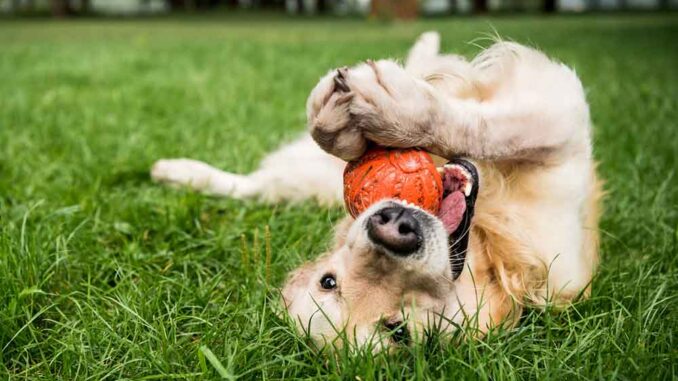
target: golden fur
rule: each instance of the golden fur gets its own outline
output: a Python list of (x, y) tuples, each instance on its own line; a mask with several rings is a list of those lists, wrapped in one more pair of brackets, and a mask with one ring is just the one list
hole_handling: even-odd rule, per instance
[[(498, 324), (515, 325), (524, 307), (550, 304), (565, 308), (575, 297), (590, 295), (590, 283), (598, 262), (598, 222), (601, 211), (602, 186), (595, 173), (592, 150), (589, 113), (584, 91), (575, 71), (535, 50), (514, 43), (498, 42), (471, 60), (439, 53), (439, 36), (426, 32), (412, 48), (404, 67), (388, 59), (330, 71), (311, 92), (306, 106), (310, 133), (266, 157), (258, 170), (246, 176), (229, 173), (189, 159), (158, 160), (151, 171), (154, 179), (176, 185), (188, 185), (202, 192), (239, 198), (256, 197), (271, 202), (314, 198), (323, 203), (342, 202), (342, 172), (346, 161), (362, 155), (369, 141), (393, 147), (421, 147), (443, 158), (465, 157), (474, 162), (479, 172), (480, 185), (464, 268), (457, 279), (452, 279), (446, 233), (437, 217), (424, 213), (426, 244), (416, 259), (392, 256), (375, 246), (365, 234), (365, 220), (386, 204), (414, 208), (395, 200), (380, 201), (355, 219), (348, 217), (336, 226), (335, 243), (331, 250), (292, 272), (282, 291), (286, 307), (298, 327), (320, 343), (344, 344), (343, 337), (358, 345), (373, 343), (376, 350), (393, 344), (384, 327), (392, 327), (394, 322), (407, 326), (415, 338), (432, 325), (447, 331), (474, 324), (481, 333)], [(336, 289), (321, 289), (319, 282), (328, 273), (337, 279)], [(340, 75), (342, 91), (334, 91)]]

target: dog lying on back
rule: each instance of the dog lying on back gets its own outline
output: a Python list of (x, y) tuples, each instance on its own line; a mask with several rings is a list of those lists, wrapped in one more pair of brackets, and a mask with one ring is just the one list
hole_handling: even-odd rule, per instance
[(462, 191), (453, 222), (397, 200), (383, 200), (354, 218), (347, 217), (337, 225), (333, 249), (293, 271), (283, 289), (285, 307), (301, 329), (320, 343), (344, 343), (338, 337), (360, 345), (371, 343), (377, 348), (417, 339), (429, 328), (450, 331), (472, 323), (481, 333), (498, 324), (515, 324), (525, 304), (565, 306), (578, 296), (587, 296), (597, 261), (600, 188), (593, 162), (589, 112), (582, 84), (573, 70), (546, 57), (543, 53), (514, 43), (500, 42), (482, 52), (470, 62), (459, 56), (439, 54), (439, 35), (426, 32), (412, 48), (404, 67), (391, 60), (369, 61), (354, 67), (330, 71), (313, 89), (307, 103), (309, 134), (266, 157), (258, 170), (248, 175), (226, 173), (201, 162), (185, 159), (160, 160), (151, 168), (154, 180), (189, 187), (210, 194), (239, 198), (256, 197), (269, 202), (314, 198), (324, 204), (342, 201), (342, 172), (346, 161), (360, 157), (371, 142), (390, 147), (420, 147), (450, 162), (442, 168), (446, 195)]

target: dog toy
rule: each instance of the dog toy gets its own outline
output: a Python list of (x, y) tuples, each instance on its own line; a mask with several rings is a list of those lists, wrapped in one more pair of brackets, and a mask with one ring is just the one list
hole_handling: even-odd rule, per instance
[(357, 160), (349, 162), (344, 172), (344, 198), (345, 204), (350, 214), (355, 217), (375, 203), (381, 200), (390, 198), (402, 200), (416, 205), (434, 214), (438, 213), (441, 203), (443, 192), (442, 180), (430, 155), (424, 151), (415, 148), (401, 149), (377, 147), (370, 149)]

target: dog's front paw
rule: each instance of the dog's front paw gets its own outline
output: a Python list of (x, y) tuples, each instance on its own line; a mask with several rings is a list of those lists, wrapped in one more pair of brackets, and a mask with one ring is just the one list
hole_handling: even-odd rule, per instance
[(205, 163), (199, 161), (188, 159), (163, 159), (155, 162), (151, 169), (151, 177), (154, 181), (168, 184), (168, 185), (177, 187), (182, 186), (186, 186), (196, 190), (201, 190), (205, 188), (209, 185), (213, 168)]
[(352, 105), (357, 94), (349, 90), (346, 83), (346, 76), (349, 69), (343, 68), (327, 75), (320, 82), (312, 92), (307, 104), (308, 114), (308, 121), (311, 134), (316, 143), (327, 152), (345, 160), (352, 160), (362, 155), (367, 146), (367, 142), (356, 122), (357, 116), (353, 114)]
[(351, 69), (339, 69), (323, 78), (312, 92), (308, 102), (308, 120), (312, 136), (323, 149), (332, 154), (346, 160), (351, 160), (360, 156), (366, 149), (368, 140), (384, 146), (407, 147), (420, 145), (422, 137), (421, 124), (417, 119), (422, 115), (426, 115), (426, 108), (430, 103), (418, 83), (395, 62), (385, 60), (377, 62), (368, 61)]

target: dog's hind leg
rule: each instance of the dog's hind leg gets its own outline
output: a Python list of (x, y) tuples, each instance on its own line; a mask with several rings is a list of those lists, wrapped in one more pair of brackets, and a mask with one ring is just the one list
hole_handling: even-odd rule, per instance
[(432, 60), (435, 60), (438, 56), (440, 45), (440, 35), (436, 32), (429, 31), (421, 35), (409, 51), (408, 56), (406, 60), (405, 67), (407, 71), (414, 75), (428, 71)]
[(150, 170), (153, 180), (175, 186), (184, 186), (209, 195), (229, 197), (241, 199), (254, 198), (267, 202), (291, 201), (295, 202), (313, 198), (323, 204), (337, 204), (342, 198), (342, 174), (345, 163), (321, 150), (307, 134), (300, 139), (284, 146), (272, 153), (263, 160), (258, 170), (246, 175), (237, 174), (226, 172), (199, 161), (188, 159), (165, 159), (157, 161)]
[(404, 67), (405, 71), (414, 77), (437, 85), (437, 90), (445, 95), (461, 99), (477, 97), (477, 90), (470, 79), (473, 75), (473, 67), (464, 57), (454, 54), (440, 54), (440, 35), (436, 32), (426, 32), (421, 35), (410, 50)]
[(256, 194), (259, 189), (257, 182), (248, 175), (240, 175), (226, 172), (211, 166), (206, 163), (195, 160), (183, 158), (176, 159), (163, 159), (155, 162), (151, 170), (151, 175), (152, 179), (158, 182), (162, 182), (175, 187), (188, 187), (194, 190), (207, 194), (218, 196), (227, 196), (235, 198), (245, 198)]

